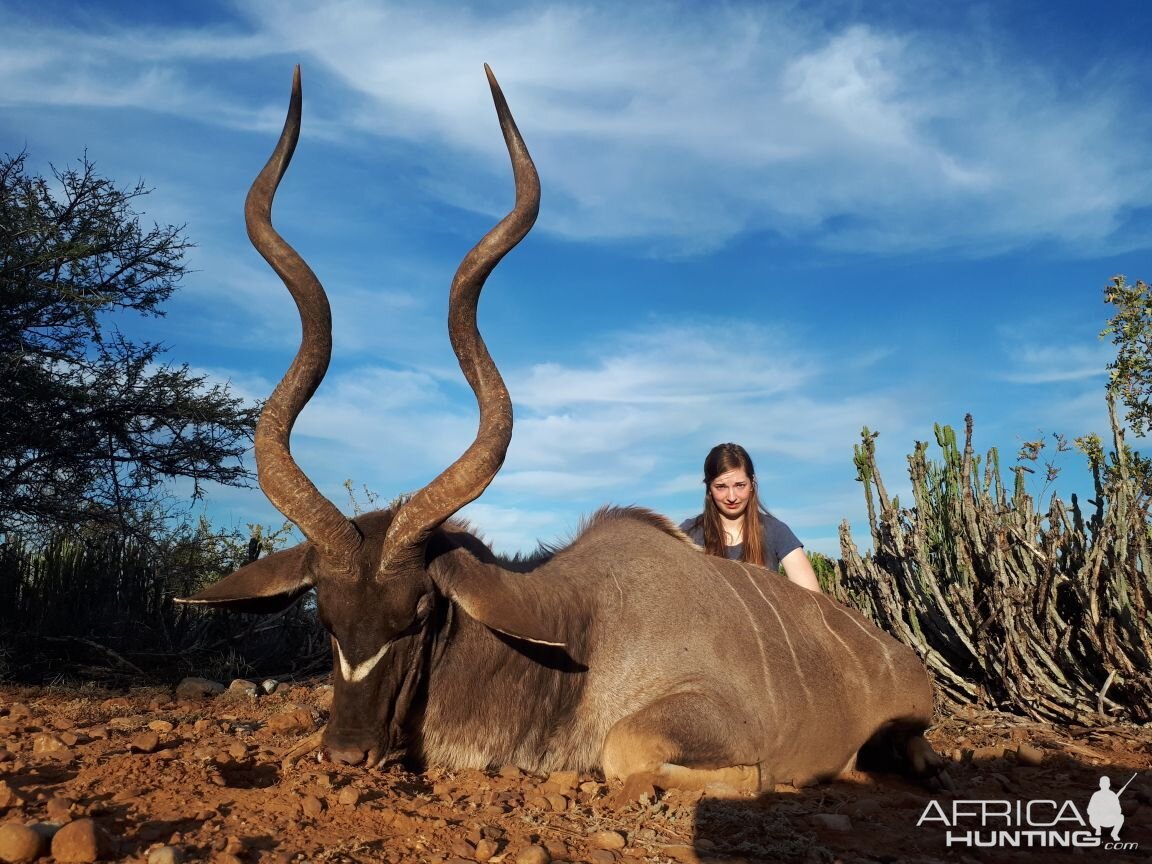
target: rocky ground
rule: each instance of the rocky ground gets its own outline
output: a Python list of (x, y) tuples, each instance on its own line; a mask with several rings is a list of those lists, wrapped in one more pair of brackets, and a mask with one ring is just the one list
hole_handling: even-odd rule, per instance
[[(281, 686), (270, 694), (241, 684), (226, 693), (199, 698), (157, 689), (115, 693), (87, 690), (0, 688), (0, 861), (253, 862), (506, 862), (510, 864), (721, 861), (842, 862), (1074, 862), (1147, 860), (1152, 848), (1152, 727), (1113, 727), (1098, 729), (1055, 727), (984, 712), (946, 718), (928, 735), (937, 750), (949, 758), (957, 794), (926, 790), (895, 777), (864, 777), (803, 789), (781, 787), (757, 800), (733, 800), (654, 791), (633, 801), (616, 801), (617, 790), (593, 775), (531, 776), (516, 770), (413, 773), (394, 767), (367, 772), (306, 758), (284, 768), (282, 754), (322, 725), (330, 690), (322, 685)], [(1034, 805), (1038, 820), (1056, 821), (1060, 834), (1071, 834), (1103, 775), (1118, 789), (1136, 773), (1120, 800), (1126, 820), (1119, 837), (1128, 849), (1003, 848), (946, 845), (957, 801), (1058, 802)], [(961, 816), (954, 833), (979, 827), (979, 816)], [(963, 803), (961, 815), (980, 806)]]

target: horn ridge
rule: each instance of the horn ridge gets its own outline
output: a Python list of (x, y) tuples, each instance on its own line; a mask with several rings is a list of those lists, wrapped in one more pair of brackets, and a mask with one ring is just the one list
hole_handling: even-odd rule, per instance
[(449, 304), (449, 337), (463, 373), (475, 395), (480, 415), (476, 438), (460, 457), (416, 494), (399, 510), (388, 531), (377, 576), (384, 577), (410, 564), (422, 564), (424, 545), (431, 532), (466, 504), (478, 497), (494, 478), (503, 463), (511, 439), (513, 418), (510, 395), (496, 366), (477, 327), (477, 303), (487, 278), (503, 257), (527, 235), (538, 216), (540, 200), (539, 177), (494, 74), (486, 63), (485, 70), (513, 169), (515, 200), (514, 208), (475, 245), (463, 259), (452, 282)]
[(271, 210), (275, 192), (288, 167), (299, 138), (302, 110), (301, 67), (295, 66), (290, 104), (281, 135), (269, 160), (254, 181), (245, 201), (245, 222), (251, 243), (279, 276), (292, 295), (300, 316), (302, 331), (300, 346), (289, 368), (263, 407), (254, 437), (259, 485), (275, 507), (297, 525), (336, 571), (349, 571), (353, 554), (363, 540), (358, 530), (314, 485), (295, 462), (290, 449), (290, 434), (299, 414), (311, 398), (326, 373), (331, 355), (331, 312), (325, 289), (306, 262), (280, 235), (272, 225)]

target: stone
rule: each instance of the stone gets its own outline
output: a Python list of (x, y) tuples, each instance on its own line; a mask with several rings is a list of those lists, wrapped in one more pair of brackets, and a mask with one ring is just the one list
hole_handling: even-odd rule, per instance
[(160, 739), (158, 734), (153, 731), (147, 731), (134, 736), (129, 742), (129, 751), (151, 754), (160, 748)]
[(156, 720), (148, 723), (147, 728), (152, 731), (160, 734), (172, 732), (175, 728), (173, 723), (165, 720)]
[(684, 864), (700, 864), (701, 860), (692, 846), (684, 844), (673, 844), (665, 846), (659, 848), (659, 851), (666, 856)]
[(0, 779), (0, 812), (19, 804), (21, 800), (18, 794), (12, 786), (6, 781)]
[(626, 844), (626, 838), (619, 832), (612, 830), (602, 830), (594, 833), (588, 838), (589, 845), (594, 848), (609, 850), (620, 850), (624, 848)]
[(33, 737), (32, 746), (32, 752), (35, 754), (59, 754), (66, 753), (69, 749), (68, 747), (60, 737), (51, 733), (39, 733)]
[(1005, 754), (1005, 747), (1001, 745), (991, 745), (978, 748), (974, 750), (971, 757), (973, 761), (991, 761), (1004, 758)]
[(92, 819), (84, 818), (69, 823), (56, 832), (51, 844), (51, 855), (61, 864), (87, 864), (97, 861), (109, 851), (110, 841), (105, 831)]
[(594, 849), (589, 852), (587, 856), (588, 864), (615, 864), (617, 857), (615, 853), (609, 850), (603, 849)]
[(63, 824), (71, 821), (73, 817), (72, 811), (73, 801), (64, 797), (54, 796), (47, 801), (46, 806), (46, 813), (49, 820)]
[(543, 847), (538, 845), (531, 845), (520, 851), (515, 858), (515, 864), (551, 864), (551, 857), (547, 850)]
[(162, 846), (151, 851), (148, 855), (147, 860), (147, 864), (183, 864), (184, 860), (184, 856), (182, 850), (173, 846)]
[(545, 785), (549, 790), (553, 790), (561, 793), (569, 793), (575, 790), (579, 781), (579, 776), (577, 772), (573, 771), (557, 771), (549, 774)]
[(17, 823), (10, 822), (0, 825), (0, 860), (12, 864), (27, 864), (41, 857), (46, 845), (43, 837), (31, 827)]
[(280, 683), (274, 679), (269, 678), (264, 680), (260, 684), (260, 689), (264, 694), (269, 695), (275, 693)]
[(310, 795), (304, 795), (301, 800), (301, 807), (305, 816), (309, 818), (316, 818), (320, 816), (324, 809), (324, 805), (322, 801), (314, 796)]
[(498, 843), (494, 840), (483, 837), (476, 844), (474, 854), (476, 862), (486, 862), (493, 858), (499, 851)]
[(175, 697), (181, 700), (196, 700), (223, 694), (226, 690), (225, 686), (217, 682), (198, 677), (186, 677), (175, 687)]
[(293, 710), (273, 715), (266, 721), (265, 728), (274, 733), (288, 735), (308, 733), (314, 730), (317, 724), (310, 710), (299, 707)]
[(361, 794), (359, 790), (350, 786), (341, 790), (337, 799), (339, 804), (347, 806), (354, 807), (360, 802)]
[(260, 692), (260, 688), (255, 682), (245, 679), (236, 679), (231, 682), (226, 691), (228, 696), (232, 698), (245, 698), (256, 699)]

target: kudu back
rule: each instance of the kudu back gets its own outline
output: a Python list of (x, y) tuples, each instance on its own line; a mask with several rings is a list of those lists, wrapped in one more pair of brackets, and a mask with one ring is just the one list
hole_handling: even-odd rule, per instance
[(664, 517), (636, 508), (605, 508), (590, 518), (570, 545), (527, 561), (503, 562), (452, 516), (489, 485), (503, 461), (513, 431), (510, 397), (476, 327), (476, 305), (485, 280), (497, 263), (530, 230), (539, 208), (539, 179), (497, 83), (485, 66), (513, 168), (517, 204), (464, 259), (452, 283), (448, 329), (454, 351), (477, 399), (480, 417), (476, 439), (459, 459), (417, 493), (388, 509), (349, 519), (318, 491), (293, 461), (288, 443), (294, 421), (323, 378), (331, 353), (331, 323), (326, 294), (311, 270), (271, 226), (271, 200), (291, 158), (300, 129), (301, 92), (298, 68), (285, 127), (275, 151), (249, 192), (245, 214), (251, 241), (282, 278), (301, 310), (302, 346), (262, 413), (255, 438), (260, 485), (274, 505), (300, 528), (308, 541), (245, 566), (184, 602), (274, 612), (315, 589), (318, 613), (333, 639), (335, 696), (323, 744), (335, 760), (372, 765), (397, 754), (449, 768), (515, 765), (530, 771), (601, 769), (607, 777), (686, 787), (723, 783), (749, 793), (778, 783), (830, 778), (848, 766), (863, 745), (883, 741), (921, 772), (940, 764), (921, 736), (933, 716), (929, 675), (914, 653), (855, 612), (764, 569), (705, 555)]

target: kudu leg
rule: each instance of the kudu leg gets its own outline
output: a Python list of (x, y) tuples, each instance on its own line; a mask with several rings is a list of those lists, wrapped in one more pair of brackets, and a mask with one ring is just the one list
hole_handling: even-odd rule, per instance
[(607, 734), (600, 761), (607, 780), (624, 780), (625, 786), (620, 801), (636, 797), (631, 793), (649, 785), (664, 789), (702, 789), (716, 787), (738, 794), (755, 794), (771, 782), (771, 778), (763, 777), (760, 764), (742, 762), (733, 741), (722, 731), (738, 727), (729, 712), (699, 694), (678, 694), (666, 697), (617, 722)]

